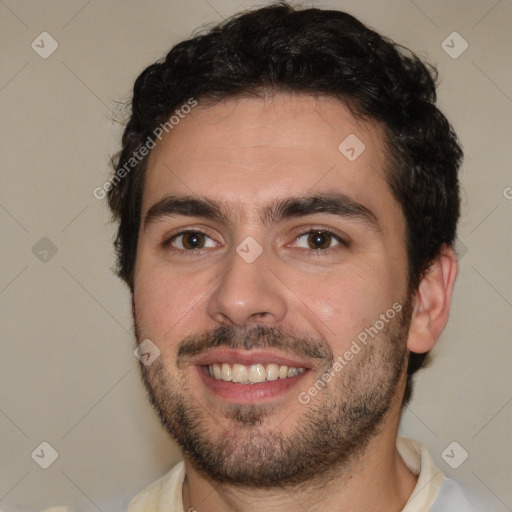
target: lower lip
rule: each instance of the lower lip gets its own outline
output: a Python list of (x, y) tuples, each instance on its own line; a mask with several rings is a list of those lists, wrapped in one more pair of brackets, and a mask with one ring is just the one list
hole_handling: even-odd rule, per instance
[(204, 366), (196, 366), (200, 377), (209, 390), (225, 400), (238, 403), (252, 403), (278, 396), (292, 389), (302, 382), (303, 378), (311, 371), (307, 368), (304, 372), (296, 376), (253, 384), (245, 384), (229, 382), (222, 380), (218, 380), (205, 373)]

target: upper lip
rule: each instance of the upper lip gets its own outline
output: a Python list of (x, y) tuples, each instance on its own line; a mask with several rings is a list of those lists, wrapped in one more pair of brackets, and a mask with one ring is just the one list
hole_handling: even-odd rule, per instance
[(264, 365), (274, 363), (280, 365), (285, 365), (289, 367), (306, 368), (312, 368), (311, 364), (289, 356), (283, 353), (279, 353), (274, 351), (253, 349), (249, 350), (215, 349), (203, 354), (202, 354), (191, 359), (190, 363), (194, 365), (210, 365), (216, 363), (240, 364), (249, 366), (260, 363)]

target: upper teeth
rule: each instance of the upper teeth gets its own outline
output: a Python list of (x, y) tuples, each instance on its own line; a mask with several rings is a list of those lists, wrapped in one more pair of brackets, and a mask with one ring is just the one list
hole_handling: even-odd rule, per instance
[(241, 383), (256, 383), (292, 377), (304, 372), (306, 368), (300, 367), (289, 367), (285, 365), (278, 365), (273, 363), (265, 365), (261, 364), (255, 364), (247, 366), (236, 363), (232, 365), (225, 363), (217, 363), (206, 366), (206, 370), (208, 374), (216, 379), (230, 382)]

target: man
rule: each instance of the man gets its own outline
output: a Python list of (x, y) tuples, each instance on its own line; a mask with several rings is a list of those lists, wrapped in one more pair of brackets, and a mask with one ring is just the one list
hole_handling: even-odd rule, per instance
[(435, 104), (435, 70), (344, 12), (295, 8), (283, 3), (239, 15), (202, 35), (176, 45), (163, 61), (148, 67), (135, 81), (132, 111), (109, 190), (109, 205), (120, 224), (116, 244), (120, 274), (132, 292), (134, 322), (144, 382), (161, 421), (182, 449), (184, 461), (133, 499), (128, 511), (369, 511), (476, 511), (462, 488), (441, 473), (422, 444), (396, 436), (402, 411), (412, 395), (412, 376), (423, 364), (447, 323), (458, 263), (453, 247), (459, 213), (458, 176), (462, 153), (451, 126)]

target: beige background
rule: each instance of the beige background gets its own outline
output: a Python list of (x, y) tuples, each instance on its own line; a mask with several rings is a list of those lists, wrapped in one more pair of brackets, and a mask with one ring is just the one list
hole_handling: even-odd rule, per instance
[[(1, 163), (0, 222), (2, 233), (2, 265), (0, 271), (1, 348), (0, 395), (0, 510), (38, 510), (56, 504), (73, 506), (75, 511), (122, 511), (132, 496), (171, 467), (180, 457), (145, 400), (134, 355), (128, 291), (112, 273), (114, 261), (111, 244), (114, 232), (104, 200), (96, 200), (91, 192), (107, 180), (109, 155), (117, 149), (122, 128), (111, 119), (120, 115), (115, 102), (128, 100), (135, 77), (197, 27), (256, 4), (250, 1), (220, 0), (109, 0), (4, 0), (0, 2), (1, 55), (0, 88), (2, 158)], [(433, 366), (418, 375), (414, 400), (404, 416), (401, 433), (425, 442), (442, 471), (492, 497), (496, 511), (512, 510), (511, 468), (512, 450), (512, 345), (510, 335), (512, 328), (512, 175), (511, 171), (512, 95), (512, 2), (508, 0), (451, 1), (433, 0), (335, 0), (314, 5), (347, 10), (378, 30), (429, 58), (441, 68), (440, 103), (457, 130), (467, 153), (463, 173), (463, 216), (459, 234), (462, 256), (451, 321), (438, 346)], [(30, 454), (45, 440), (58, 452), (58, 459), (47, 469), (40, 468)], [(455, 440), (470, 454), (458, 469), (451, 469), (440, 454)], [(59, 43), (56, 52), (44, 60), (30, 46), (44, 30)], [(455, 30), (470, 44), (467, 50), (455, 60), (440, 45)], [(52, 256), (45, 241), (33, 248), (43, 236), (49, 238), (58, 251)]]

